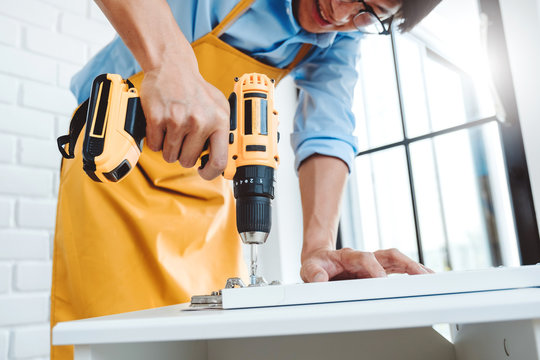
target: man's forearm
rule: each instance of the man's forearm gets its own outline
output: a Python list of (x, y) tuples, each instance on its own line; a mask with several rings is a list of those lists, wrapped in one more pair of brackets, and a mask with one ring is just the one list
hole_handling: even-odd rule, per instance
[(188, 61), (185, 65), (196, 65), (196, 61), (189, 43), (176, 23), (169, 6), (165, 0), (132, 0), (128, 1), (122, 0), (95, 0), (99, 6), (139, 63), (143, 71), (147, 72), (161, 65), (165, 58), (174, 58), (176, 62), (180, 59)]
[(304, 239), (302, 253), (302, 257), (311, 252), (321, 249), (335, 249), (339, 219), (339, 210), (343, 191), (348, 174), (348, 166), (340, 159), (333, 157), (318, 155), (314, 155), (303, 162), (299, 170), (299, 175), (303, 214)]

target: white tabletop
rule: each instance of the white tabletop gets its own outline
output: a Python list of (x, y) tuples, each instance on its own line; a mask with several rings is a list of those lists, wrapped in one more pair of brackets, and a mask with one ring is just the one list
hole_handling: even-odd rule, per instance
[(335, 303), (225, 310), (182, 311), (189, 305), (184, 304), (122, 314), (62, 323), (57, 324), (53, 331), (53, 345), (111, 343), (214, 339), (341, 332), (421, 327), (441, 323), (475, 323), (524, 319), (540, 318), (540, 287), (527, 288), (476, 292), (469, 293), (355, 301)]
[(412, 276), (406, 275), (394, 275), (384, 278), (363, 279), (270, 286), (223, 289), (222, 304), (223, 309), (232, 309), (324, 303), (350, 301), (447, 294), (535, 287), (540, 287), (540, 265), (491, 268), (486, 269), (459, 271), (453, 271)]

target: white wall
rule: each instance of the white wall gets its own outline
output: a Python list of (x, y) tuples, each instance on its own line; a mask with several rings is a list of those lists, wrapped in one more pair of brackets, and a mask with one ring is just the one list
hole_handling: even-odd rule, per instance
[(296, 88), (291, 78), (287, 77), (277, 86), (275, 94), (275, 106), (279, 113), (279, 130), (281, 134), (281, 138), (278, 149), (280, 158), (280, 165), (276, 173), (275, 196), (272, 206), (272, 228), (267, 244), (260, 246), (261, 270), (267, 281), (279, 280), (284, 283), (297, 283), (301, 281), (299, 273), (300, 267), (300, 255), (302, 244), (302, 213), (298, 181), (294, 165), (294, 155), (290, 143), (290, 134), (293, 128), (293, 120), (296, 107)]
[(540, 222), (540, 105), (539, 101), (540, 95), (540, 0), (500, 0), (506, 37), (510, 59), (510, 64), (512, 73), (526, 154), (537, 217)]
[(114, 33), (97, 7), (89, 0), (2, 0), (0, 8), (0, 359), (48, 359), (49, 349), (48, 321), (49, 317), (49, 295), (51, 280), (52, 239), (54, 230), (60, 156), (56, 146), (56, 137), (66, 132), (69, 117), (76, 104), (68, 88), (71, 76), (96, 52), (111, 39)]

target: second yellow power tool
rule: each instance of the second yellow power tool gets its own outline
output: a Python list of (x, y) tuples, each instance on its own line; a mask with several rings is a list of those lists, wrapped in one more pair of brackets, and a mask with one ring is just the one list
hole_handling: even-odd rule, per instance
[(82, 151), (83, 161), (83, 168), (90, 178), (99, 182), (117, 182), (121, 180), (134, 168), (141, 154), (146, 124), (137, 89), (128, 81), (123, 80), (121, 76), (116, 74), (102, 74), (94, 79), (88, 104), (88, 109), (85, 133)]

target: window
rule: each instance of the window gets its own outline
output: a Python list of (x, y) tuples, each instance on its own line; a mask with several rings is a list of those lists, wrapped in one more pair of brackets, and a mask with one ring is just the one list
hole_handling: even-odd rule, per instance
[[(360, 77), (355, 93), (355, 111), (360, 149), (348, 186), (340, 229), (342, 245), (373, 251), (380, 248), (395, 247), (437, 271), (471, 269), (502, 265), (517, 265), (521, 262), (517, 234), (519, 230), (538, 234), (537, 228), (524, 230), (516, 211), (514, 188), (518, 187), (508, 175), (508, 148), (523, 145), (506, 142), (504, 133), (519, 124), (508, 122), (508, 114), (501, 110), (505, 99), (500, 99), (491, 82), (484, 47), (485, 24), (477, 0), (465, 0), (457, 2), (444, 2), (411, 34), (395, 34), (391, 37), (368, 36), (361, 43), (361, 59), (358, 65)], [(457, 17), (461, 23), (458, 30), (452, 22)], [(532, 204), (529, 185), (528, 201)]]

